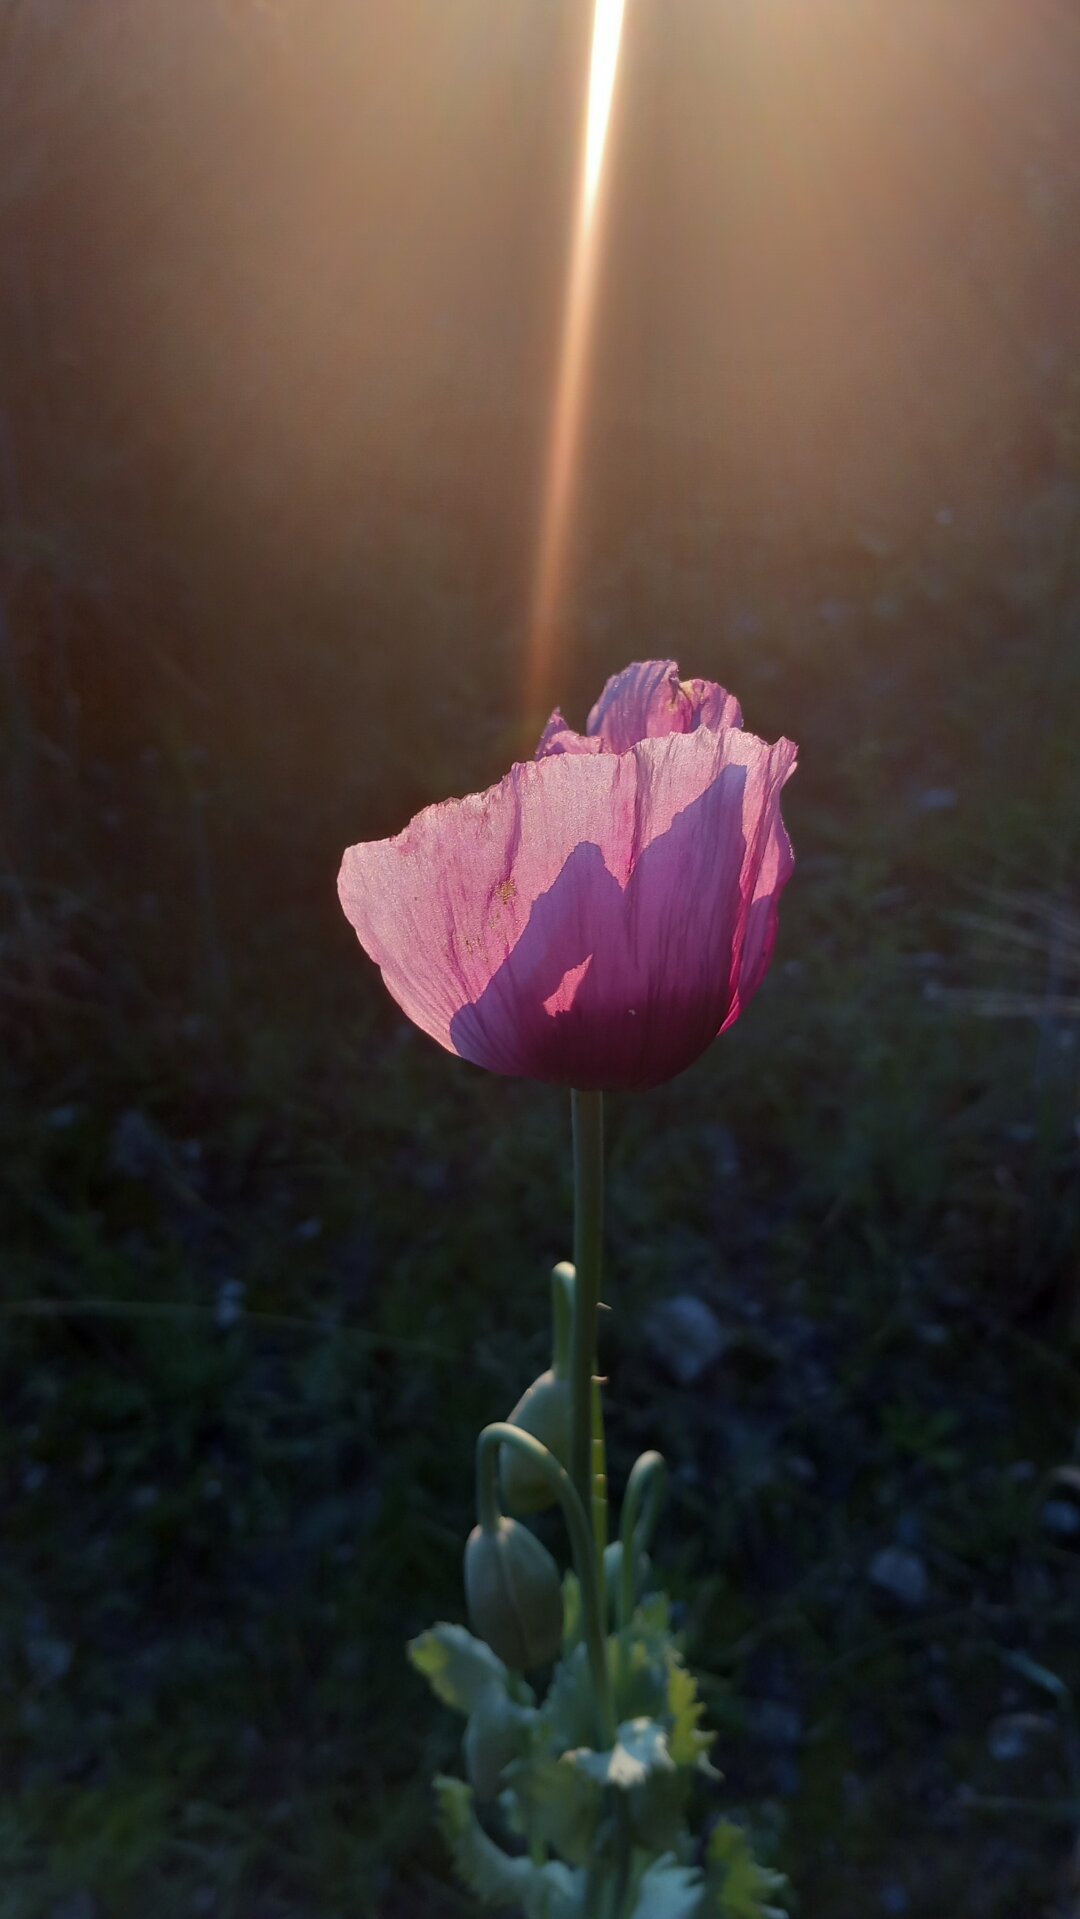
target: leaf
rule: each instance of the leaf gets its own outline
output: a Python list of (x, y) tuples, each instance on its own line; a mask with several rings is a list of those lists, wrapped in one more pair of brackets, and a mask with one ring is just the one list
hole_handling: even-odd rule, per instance
[(673, 1854), (664, 1854), (651, 1865), (639, 1883), (636, 1900), (631, 1913), (631, 1919), (698, 1919), (702, 1912), (703, 1881), (699, 1871), (678, 1864)]
[(770, 1902), (773, 1896), (785, 1894), (787, 1884), (784, 1875), (761, 1866), (755, 1859), (746, 1833), (731, 1821), (720, 1821), (709, 1838), (706, 1856), (708, 1897), (704, 1910), (713, 1919), (788, 1919), (784, 1908)]
[(559, 1752), (587, 1745), (593, 1736), (595, 1708), (594, 1695), (586, 1645), (580, 1643), (556, 1668), (540, 1715), (553, 1745)]
[(702, 1729), (701, 1722), (706, 1710), (698, 1695), (696, 1678), (674, 1653), (669, 1668), (667, 1694), (667, 1710), (671, 1722), (668, 1736), (671, 1756), (676, 1765), (712, 1771), (706, 1756), (716, 1737), (714, 1732)]
[(667, 1733), (656, 1720), (639, 1718), (619, 1725), (614, 1747), (603, 1751), (580, 1748), (566, 1754), (566, 1762), (600, 1784), (627, 1790), (643, 1785), (657, 1772), (671, 1772), (676, 1769), (668, 1748)]
[(629, 1625), (619, 1636), (613, 1674), (617, 1714), (621, 1720), (644, 1716), (659, 1718), (665, 1714), (670, 1661), (677, 1656), (671, 1633), (669, 1600), (661, 1591), (648, 1594), (636, 1609)]
[(635, 1624), (617, 1639), (613, 1677), (616, 1712), (621, 1720), (661, 1716), (665, 1710), (667, 1694), (667, 1663), (674, 1650), (659, 1637), (641, 1635)]
[(484, 1692), (494, 1684), (504, 1691), (509, 1687), (510, 1675), (505, 1665), (487, 1645), (459, 1625), (441, 1622), (411, 1641), (406, 1649), (413, 1668), (425, 1677), (441, 1702), (464, 1715), (472, 1712)]
[(567, 1759), (534, 1746), (532, 1753), (507, 1767), (505, 1779), (513, 1794), (522, 1832), (542, 1841), (573, 1865), (588, 1865), (602, 1808), (601, 1787), (588, 1778), (583, 1779), (578, 1768)]
[(495, 1908), (511, 1905), (524, 1906), (528, 1919), (583, 1919), (580, 1892), (580, 1876), (556, 1860), (540, 1866), (526, 1857), (510, 1857), (486, 1834), (476, 1818), (471, 1790), (462, 1782), (442, 1775), (434, 1780), (438, 1807), (438, 1822), (459, 1878), (481, 1903)]

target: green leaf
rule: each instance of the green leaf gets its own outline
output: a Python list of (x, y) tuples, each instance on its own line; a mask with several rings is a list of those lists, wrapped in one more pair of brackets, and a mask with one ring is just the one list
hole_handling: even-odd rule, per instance
[(601, 1787), (589, 1778), (582, 1778), (579, 1769), (566, 1758), (535, 1746), (532, 1753), (508, 1766), (505, 1777), (515, 1800), (515, 1824), (532, 1838), (540, 1840), (573, 1865), (588, 1865), (603, 1806)]
[(706, 1854), (708, 1899), (704, 1910), (714, 1919), (787, 1919), (785, 1909), (771, 1901), (774, 1895), (783, 1895), (788, 1885), (783, 1875), (763, 1867), (754, 1858), (748, 1837), (740, 1827), (729, 1821), (720, 1821), (711, 1834)]
[(641, 1717), (661, 1717), (665, 1712), (670, 1661), (677, 1657), (670, 1626), (670, 1606), (665, 1594), (657, 1592), (648, 1595), (636, 1609), (629, 1625), (618, 1638), (614, 1674), (616, 1711), (620, 1720)]
[(524, 1857), (511, 1857), (492, 1841), (476, 1819), (471, 1791), (463, 1782), (441, 1775), (434, 1780), (438, 1806), (438, 1822), (460, 1880), (477, 1899), (489, 1907), (523, 1906), (528, 1919), (582, 1919), (581, 1876), (555, 1860), (541, 1866)]
[(716, 1737), (714, 1732), (703, 1730), (700, 1723), (704, 1716), (705, 1708), (698, 1695), (695, 1677), (676, 1655), (672, 1654), (668, 1675), (667, 1709), (670, 1720), (669, 1741), (671, 1756), (676, 1765), (713, 1771), (708, 1765), (707, 1754)]
[(678, 1864), (673, 1854), (664, 1854), (650, 1866), (638, 1884), (636, 1901), (632, 1909), (631, 1919), (698, 1919), (702, 1912), (703, 1881), (699, 1871)]
[(674, 1655), (670, 1648), (638, 1633), (635, 1627), (619, 1636), (613, 1676), (616, 1711), (621, 1721), (642, 1717), (659, 1717), (665, 1712), (667, 1693), (667, 1658)]
[(551, 1743), (560, 1752), (588, 1744), (593, 1735), (595, 1703), (587, 1650), (584, 1644), (580, 1644), (556, 1667), (541, 1713), (541, 1718)]
[(657, 1772), (674, 1772), (675, 1766), (668, 1748), (667, 1733), (656, 1720), (639, 1718), (619, 1725), (614, 1748), (602, 1751), (580, 1748), (567, 1754), (566, 1761), (600, 1784), (627, 1790), (643, 1785)]
[(414, 1669), (426, 1678), (439, 1699), (454, 1710), (467, 1715), (474, 1709), (484, 1692), (494, 1684), (504, 1691), (509, 1687), (510, 1673), (490, 1647), (459, 1625), (441, 1622), (408, 1643), (407, 1654)]

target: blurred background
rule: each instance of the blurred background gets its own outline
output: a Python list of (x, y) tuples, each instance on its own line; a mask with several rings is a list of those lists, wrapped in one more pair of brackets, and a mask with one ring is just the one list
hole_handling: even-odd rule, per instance
[[(422, 803), (487, 784), (532, 748), (546, 714), (527, 678), (529, 628), (581, 145), (591, 17), (581, 0), (109, 0), (7, 0), (0, 9), (0, 1167), (3, 1549), (0, 1553), (0, 1912), (4, 1919), (332, 1919), (465, 1914), (431, 1827), (430, 1771), (456, 1764), (456, 1731), (404, 1664), (402, 1641), (436, 1616), (461, 1617), (460, 1548), (472, 1520), (471, 1439), (545, 1364), (546, 1269), (569, 1249), (568, 1115), (557, 1091), (484, 1077), (406, 1027), (336, 907), (342, 846), (399, 829)], [(606, 676), (635, 658), (668, 656), (735, 689), (753, 731), (801, 743), (785, 810), (798, 856), (771, 977), (747, 1016), (691, 1073), (652, 1096), (609, 1102), (612, 1476), (660, 1444), (675, 1475), (661, 1556), (720, 1735), (721, 1799), (795, 1881), (802, 1919), (1032, 1919), (1080, 1912), (1080, 1365), (1078, 1112), (1080, 720), (1080, 23), (1063, 1), (629, 0), (612, 117), (574, 497), (546, 691), (578, 726)]]

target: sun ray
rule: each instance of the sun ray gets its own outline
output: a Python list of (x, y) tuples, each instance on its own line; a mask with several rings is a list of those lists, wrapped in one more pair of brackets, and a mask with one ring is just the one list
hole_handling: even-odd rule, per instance
[(538, 556), (529, 629), (524, 708), (531, 718), (542, 712), (550, 697), (559, 598), (565, 569), (567, 535), (577, 472), (584, 392), (596, 284), (598, 215), (626, 0), (595, 0), (585, 138), (579, 196), (571, 255), (544, 493)]

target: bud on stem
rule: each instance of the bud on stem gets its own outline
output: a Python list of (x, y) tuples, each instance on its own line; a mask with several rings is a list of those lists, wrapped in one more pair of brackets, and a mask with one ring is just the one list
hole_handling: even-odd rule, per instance
[(516, 1520), (500, 1517), (494, 1529), (478, 1524), (467, 1542), (464, 1572), (467, 1607), (472, 1626), (510, 1669), (519, 1672), (554, 1661), (561, 1643), (563, 1611), (561, 1582), (555, 1560), (534, 1534)]
[[(600, 1748), (614, 1744), (615, 1730), (601, 1588), (589, 1519), (569, 1475), (536, 1438), (507, 1423), (495, 1423), (482, 1430), (477, 1443), (477, 1505), (480, 1522), (470, 1539), (466, 1555), (466, 1589), (476, 1630), (501, 1654), (501, 1647), (489, 1638), (473, 1611), (469, 1584), (471, 1555), (478, 1582), (488, 1594), (495, 1564), (492, 1548), (502, 1530), (513, 1526), (515, 1534), (523, 1535), (553, 1567), (549, 1554), (526, 1528), (503, 1518), (499, 1510), (497, 1487), (498, 1451), (505, 1444), (525, 1453), (547, 1477), (562, 1506), (570, 1538), (574, 1564), (581, 1587), (585, 1637), (596, 1705), (597, 1735)], [(560, 1587), (560, 1638), (561, 1634), (561, 1591)]]

